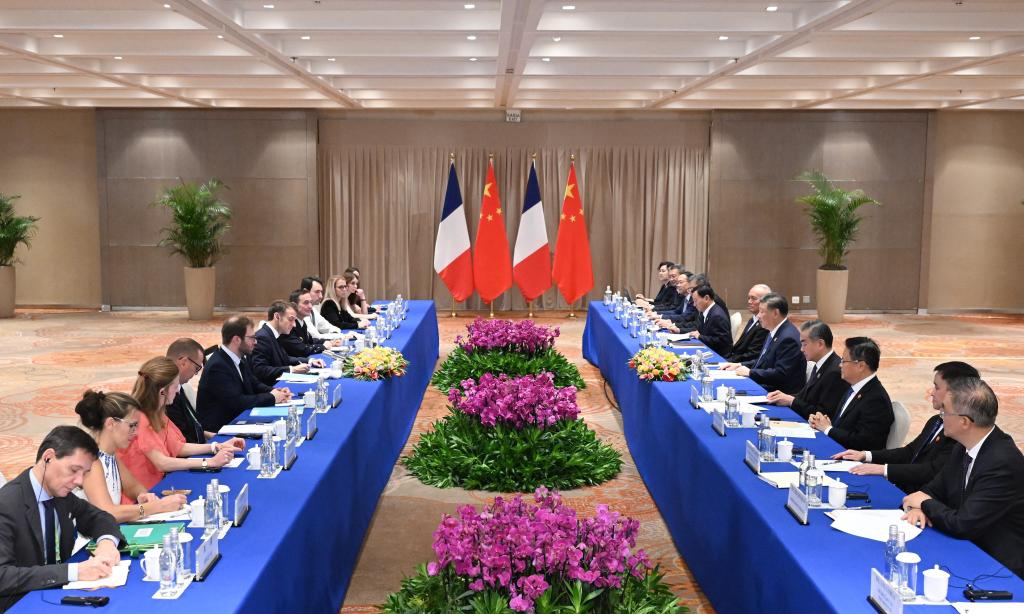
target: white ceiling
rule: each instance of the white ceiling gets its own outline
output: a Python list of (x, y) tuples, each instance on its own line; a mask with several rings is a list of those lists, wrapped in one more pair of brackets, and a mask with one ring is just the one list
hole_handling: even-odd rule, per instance
[(371, 0), (0, 0), (0, 106), (351, 108), (453, 109), (468, 108), (720, 109), (731, 108), (903, 109), (912, 108), (1024, 109), (1024, 0), (473, 0)]

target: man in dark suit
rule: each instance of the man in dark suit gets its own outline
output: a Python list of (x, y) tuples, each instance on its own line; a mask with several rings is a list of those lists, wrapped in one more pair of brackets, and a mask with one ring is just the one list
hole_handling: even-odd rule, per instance
[(747, 302), (747, 308), (751, 315), (729, 355), (724, 357), (728, 362), (743, 363), (756, 359), (760, 354), (769, 331), (761, 326), (758, 318), (760, 299), (772, 291), (766, 284), (756, 284), (748, 291)]
[(803, 388), (806, 377), (806, 361), (800, 350), (800, 334), (794, 325), (788, 321), (789, 304), (784, 297), (776, 293), (769, 293), (760, 299), (758, 318), (760, 323), (769, 333), (757, 357), (744, 363), (723, 363), (722, 368), (735, 371), (742, 376), (748, 376), (769, 391), (779, 390), (788, 394), (795, 394)]
[[(89, 434), (74, 426), (58, 426), (43, 439), (37, 452), (36, 463), (0, 489), (0, 611), (4, 611), (30, 590), (58, 587), (72, 581), (96, 580), (110, 576), (120, 559), (118, 547), (123, 537), (113, 516), (71, 493), (81, 486), (99, 453), (96, 442)], [(80, 563), (67, 563), (74, 546), (76, 531), (96, 539), (97, 547), (92, 557)]]
[(653, 312), (658, 325), (675, 333), (696, 331), (698, 311), (693, 301), (693, 290), (699, 286), (707, 284), (707, 277), (702, 274), (680, 274), (676, 281), (677, 291), (680, 297), (680, 302), (675, 308), (667, 310)]
[(252, 370), (249, 359), (255, 340), (252, 321), (247, 316), (234, 316), (225, 321), (222, 327), (222, 345), (211, 355), (204, 368), (204, 372), (199, 384), (197, 396), (197, 408), (200, 421), (206, 431), (215, 432), (234, 419), (244, 410), (255, 407), (268, 406), (291, 399), (291, 391), (281, 388), (273, 389), (258, 380)]
[(299, 358), (289, 356), (279, 341), (280, 337), (290, 334), (297, 321), (297, 311), (295, 305), (282, 301), (275, 301), (268, 309), (266, 323), (255, 333), (256, 344), (252, 352), (252, 368), (258, 379), (266, 385), (273, 385), (283, 373), (308, 373), (310, 366), (324, 366), (322, 361), (315, 359), (308, 363)]
[[(184, 392), (180, 391), (174, 398), (173, 403), (166, 405), (166, 412), (168, 417), (180, 430), (188, 443), (205, 443), (214, 434), (204, 431), (198, 417), (198, 413)], [(179, 370), (179, 383), (184, 386), (202, 371), (205, 358), (202, 345), (190, 338), (180, 338), (173, 342), (167, 349), (166, 356), (175, 362)]]
[(804, 322), (800, 330), (801, 350), (808, 363), (813, 363), (812, 370), (804, 387), (794, 396), (778, 391), (768, 393), (768, 401), (777, 405), (788, 406), (805, 419), (816, 413), (821, 413), (831, 417), (850, 386), (842, 379), (840, 369), (840, 357), (832, 351), (833, 337), (830, 326), (818, 320)]
[(876, 375), (880, 362), (880, 348), (874, 341), (866, 337), (852, 337), (845, 340), (845, 348), (840, 367), (842, 377), (850, 386), (832, 415), (834, 419), (822, 412), (812, 414), (808, 421), (812, 427), (824, 433), (848, 449), (884, 449), (894, 417), (890, 398)]
[(319, 340), (313, 337), (307, 323), (309, 317), (313, 312), (313, 306), (310, 291), (300, 289), (292, 292), (289, 298), (296, 311), (296, 321), (290, 332), (279, 336), (277, 341), (289, 357), (301, 359), (307, 358), (311, 355), (323, 352), (328, 347), (333, 348), (341, 343), (336, 340)]
[[(850, 473), (858, 475), (881, 475), (907, 493), (919, 490), (941, 471), (956, 445), (955, 441), (944, 435), (942, 415), (938, 414), (929, 419), (918, 436), (908, 444), (900, 448), (865, 451), (849, 450), (836, 454), (832, 458), (859, 461), (864, 463), (850, 469)], [(928, 392), (934, 410), (942, 412), (945, 398), (948, 394), (948, 383), (961, 378), (979, 378), (979, 372), (973, 367), (965, 362), (953, 361), (937, 365), (933, 378), (933, 388)]]
[(670, 275), (670, 267), (675, 267), (676, 265), (670, 261), (663, 261), (659, 263), (657, 274), (660, 285), (656, 296), (652, 299), (642, 294), (637, 294), (635, 298), (638, 305), (642, 306), (646, 304), (650, 305), (655, 304), (663, 304), (669, 301), (673, 301), (676, 294), (674, 284), (674, 275)]
[(715, 293), (711, 286), (705, 284), (694, 289), (692, 293), (694, 303), (699, 312), (697, 329), (690, 333), (690, 337), (698, 339), (720, 356), (724, 356), (732, 348), (732, 340), (730, 319), (726, 311), (715, 302)]
[(1024, 579), (1024, 457), (1010, 436), (994, 425), (999, 403), (988, 384), (977, 378), (960, 378), (949, 382), (949, 392), (943, 401), (943, 429), (947, 436), (958, 443), (941, 472), (919, 491), (907, 495), (903, 501), (904, 519), (918, 526), (929, 525), (955, 538), (969, 539), (1018, 576)]

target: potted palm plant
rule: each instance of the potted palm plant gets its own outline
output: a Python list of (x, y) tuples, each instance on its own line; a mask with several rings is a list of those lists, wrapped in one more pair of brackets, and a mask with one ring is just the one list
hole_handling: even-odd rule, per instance
[(820, 253), (824, 261), (817, 271), (817, 304), (818, 318), (829, 323), (841, 322), (845, 313), (848, 288), (848, 270), (844, 262), (850, 246), (856, 238), (862, 218), (857, 211), (864, 205), (880, 205), (877, 201), (867, 196), (859, 189), (848, 191), (835, 186), (822, 172), (815, 170), (802, 173), (796, 178), (810, 184), (814, 192), (796, 200), (805, 205), (812, 229), (817, 238)]
[(37, 233), (37, 223), (40, 218), (32, 216), (17, 216), (14, 211), (13, 202), (18, 199), (20, 195), (7, 195), (0, 193), (0, 318), (9, 318), (14, 316), (16, 290), (16, 277), (14, 265), (17, 261), (13, 254), (20, 243), (29, 248), (31, 238)]
[(217, 198), (217, 192), (226, 186), (217, 179), (212, 179), (204, 184), (182, 182), (179, 186), (167, 188), (154, 204), (168, 208), (172, 215), (171, 225), (162, 229), (163, 237), (158, 245), (170, 247), (173, 254), (181, 254), (187, 263), (184, 269), (186, 298), (190, 320), (209, 320), (213, 314), (215, 291), (215, 264), (225, 250), (220, 240), (230, 228), (231, 206)]

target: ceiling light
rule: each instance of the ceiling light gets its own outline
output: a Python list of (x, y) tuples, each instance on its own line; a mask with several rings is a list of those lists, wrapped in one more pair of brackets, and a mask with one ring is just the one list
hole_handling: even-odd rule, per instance
[(474, 62), (478, 61), (478, 58), (474, 57), (470, 57), (469, 60), (469, 61)]
[(268, 9), (274, 9), (276, 5), (272, 4), (265, 4), (264, 3), (263, 8)]
[(327, 57), (327, 61), (331, 62), (335, 62), (336, 60), (336, 58), (332, 57), (328, 58)]
[(563, 39), (559, 36), (556, 36), (551, 39), (555, 42), (559, 42)]
[(114, 59), (117, 60), (122, 60), (123, 58), (123, 56), (114, 56)]
[(470, 41), (474, 41), (477, 40), (477, 36), (475, 35), (469, 35), (465, 38)]
[(474, 4), (468, 3), (463, 5), (466, 10), (471, 10), (477, 7), (476, 6), (475, 4)]
[(546, 62), (550, 62), (551, 60), (551, 58), (549, 57), (544, 57), (543, 56), (542, 61)]
[(300, 37), (302, 41), (303, 40), (311, 40), (311, 36), (309, 35), (304, 35)]
[(778, 6), (774, 5), (770, 5), (766, 7), (766, 11), (770, 12), (774, 12), (778, 10)]
[(219, 34), (218, 33), (217, 38), (223, 40), (224, 38), (224, 36)]
[(729, 37), (724, 35), (720, 35), (718, 38), (719, 41), (724, 41), (729, 40)]
[(166, 3), (164, 5), (163, 3), (163, 8), (168, 9), (172, 8), (171, 7), (171, 5)]
[(64, 38), (64, 35), (62, 34), (53, 34), (53, 37), (56, 38)]
[(972, 36), (968, 38), (970, 39), (968, 40), (975, 41), (980, 40), (981, 38), (981, 36)]
[(567, 5), (562, 5), (562, 10), (568, 11), (572, 11), (576, 9), (576, 6), (571, 4), (565, 4)]

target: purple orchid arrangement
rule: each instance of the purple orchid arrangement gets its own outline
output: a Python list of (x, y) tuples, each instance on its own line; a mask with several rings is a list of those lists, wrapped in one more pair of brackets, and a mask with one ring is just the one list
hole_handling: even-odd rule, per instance
[(556, 327), (539, 326), (529, 319), (514, 322), (506, 320), (491, 320), (478, 317), (474, 322), (467, 326), (468, 337), (457, 336), (455, 343), (468, 353), (478, 350), (502, 349), (525, 353), (533, 353), (552, 348), (560, 330)]
[(454, 409), (465, 414), (478, 417), (483, 425), (493, 427), (499, 422), (520, 429), (527, 425), (532, 425), (543, 429), (562, 420), (576, 420), (579, 413), (576, 397), (577, 391), (575, 387), (555, 388), (554, 377), (551, 373), (545, 372), (537, 375), (510, 377), (506, 374), (496, 375), (489, 373), (482, 375), (479, 382), (469, 379), (460, 382), (461, 390), (456, 386), (449, 391), (449, 401)]
[(620, 589), (626, 574), (642, 579), (652, 565), (643, 549), (634, 551), (640, 522), (608, 510), (607, 505), (597, 505), (595, 517), (580, 519), (572, 508), (563, 505), (559, 493), (540, 487), (534, 494), (535, 505), (523, 501), (520, 494), (509, 500), (498, 497), (480, 512), (467, 505), (458, 509), (458, 518), (446, 515), (435, 532), (433, 546), (438, 561), (427, 564), (427, 573), (433, 577), (450, 564), (455, 573), (469, 580), (469, 589), (478, 592), (490, 587), (508, 590), (510, 595), (509, 608), (522, 612), (532, 611), (534, 602), (556, 581), (579, 580), (598, 588)]

